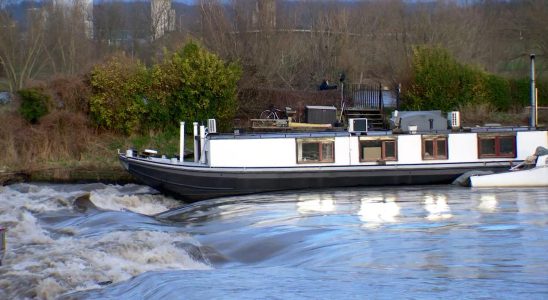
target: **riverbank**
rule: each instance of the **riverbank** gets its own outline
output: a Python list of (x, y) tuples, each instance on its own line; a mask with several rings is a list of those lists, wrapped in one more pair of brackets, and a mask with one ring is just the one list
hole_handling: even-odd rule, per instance
[[(78, 183), (97, 182), (123, 184), (137, 182), (119, 163), (117, 153), (129, 148), (140, 149), (157, 149), (159, 153), (171, 156), (179, 153), (179, 133), (163, 133), (127, 136), (89, 130), (62, 130), (65, 132), (59, 132), (56, 127), (45, 130), (38, 125), (31, 126), (22, 124), (10, 131), (0, 130), (0, 148), (4, 150), (4, 155), (0, 157), (0, 185), (6, 185), (19, 182)], [(185, 138), (187, 142), (187, 149), (191, 149), (192, 138)]]
[(76, 164), (68, 166), (45, 166), (27, 169), (9, 170), (5, 169), (0, 171), (0, 185), (7, 185), (20, 182), (37, 182), (60, 183), (84, 183), (95, 182), (112, 183), (121, 184), (138, 182), (127, 172), (126, 172), (118, 162), (114, 162), (100, 165), (88, 163), (82, 164)]

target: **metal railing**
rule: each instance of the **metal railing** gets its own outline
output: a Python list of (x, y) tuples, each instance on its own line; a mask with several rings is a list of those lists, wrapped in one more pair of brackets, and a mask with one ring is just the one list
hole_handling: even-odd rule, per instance
[(357, 84), (344, 84), (343, 97), (347, 108), (356, 109), (370, 109), (377, 110), (381, 112), (384, 110), (383, 96), (381, 83), (377, 85)]

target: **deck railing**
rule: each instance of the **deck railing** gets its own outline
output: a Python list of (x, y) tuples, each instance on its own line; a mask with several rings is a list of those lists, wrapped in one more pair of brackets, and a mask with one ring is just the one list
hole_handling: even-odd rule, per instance
[(383, 97), (382, 88), (381, 84), (376, 85), (360, 84), (344, 84), (343, 97), (347, 107), (354, 109), (368, 109), (377, 110), (382, 112), (384, 109)]

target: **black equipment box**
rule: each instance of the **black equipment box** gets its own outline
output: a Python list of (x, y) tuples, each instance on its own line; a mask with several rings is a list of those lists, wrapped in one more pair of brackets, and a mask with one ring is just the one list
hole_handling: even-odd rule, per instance
[(305, 112), (306, 122), (313, 124), (334, 124), (337, 120), (336, 113), (337, 111), (335, 107), (331, 106), (305, 106)]

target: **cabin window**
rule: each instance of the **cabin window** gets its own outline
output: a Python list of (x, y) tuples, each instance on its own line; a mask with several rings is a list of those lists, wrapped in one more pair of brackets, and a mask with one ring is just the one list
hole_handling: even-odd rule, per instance
[(397, 160), (397, 144), (395, 139), (367, 139), (363, 140), (360, 140), (360, 162), (382, 161), (386, 161), (388, 160), (393, 161)]
[(478, 154), (479, 158), (490, 158), (494, 157), (507, 158), (516, 158), (516, 139), (515, 135), (478, 135)]
[(448, 158), (448, 151), (447, 136), (422, 136), (422, 154), (423, 160), (440, 160)]
[(297, 163), (334, 163), (334, 139), (298, 139), (297, 142)]

